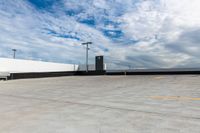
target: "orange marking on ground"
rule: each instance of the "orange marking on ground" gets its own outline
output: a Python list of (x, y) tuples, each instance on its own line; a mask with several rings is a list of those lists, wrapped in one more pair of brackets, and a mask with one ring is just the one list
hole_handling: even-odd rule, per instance
[(164, 77), (155, 77), (155, 79), (159, 80), (160, 79), (164, 79)]

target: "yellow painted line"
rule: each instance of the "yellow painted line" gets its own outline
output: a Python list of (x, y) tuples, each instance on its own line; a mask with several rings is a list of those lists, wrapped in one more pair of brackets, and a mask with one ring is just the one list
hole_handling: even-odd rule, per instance
[(150, 98), (158, 100), (187, 100), (196, 101), (200, 101), (200, 98), (189, 97), (175, 96), (151, 96)]

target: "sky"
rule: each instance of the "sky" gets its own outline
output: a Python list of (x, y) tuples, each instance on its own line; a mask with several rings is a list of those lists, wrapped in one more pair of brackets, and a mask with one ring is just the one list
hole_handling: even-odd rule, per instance
[(85, 47), (81, 43), (90, 41), (94, 43), (90, 46), (89, 57), (89, 61), (92, 65), (96, 55), (104, 55), (107, 65), (109, 69), (148, 68), (189, 68), (200, 67), (200, 7), (200, 0), (110, 0), (0, 0), (0, 57), (12, 58), (12, 49), (17, 49), (16, 57), (22, 59), (45, 61), (53, 62), (77, 64), (85, 64)]

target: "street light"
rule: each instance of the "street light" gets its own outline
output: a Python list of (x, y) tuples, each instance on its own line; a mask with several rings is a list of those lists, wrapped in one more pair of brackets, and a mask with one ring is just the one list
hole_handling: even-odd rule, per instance
[(92, 44), (92, 42), (85, 42), (87, 43), (82, 43), (82, 45), (86, 45), (86, 72), (88, 72), (88, 56), (89, 46), (88, 48), (89, 44)]
[(17, 50), (16, 49), (12, 49), (13, 53), (13, 59), (17, 58), (16, 57), (16, 52)]

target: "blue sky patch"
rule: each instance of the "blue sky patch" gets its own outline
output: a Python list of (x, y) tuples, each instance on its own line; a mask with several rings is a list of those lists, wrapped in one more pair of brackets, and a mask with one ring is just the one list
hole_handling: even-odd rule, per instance
[(54, 4), (56, 3), (54, 2), (58, 2), (61, 0), (28, 0), (29, 2), (37, 8), (40, 9), (50, 9), (53, 5)]
[(89, 18), (81, 20), (78, 22), (91, 26), (95, 26), (96, 25), (95, 20), (93, 17), (89, 17)]
[(105, 36), (112, 38), (119, 38), (123, 36), (124, 35), (122, 31), (120, 30), (104, 30), (103, 32)]
[(57, 37), (66, 38), (74, 39), (79, 41), (81, 39), (79, 38), (78, 37), (67, 34), (65, 34), (57, 33), (56, 31), (48, 29), (44, 29), (48, 31), (48, 33), (46, 33)]

